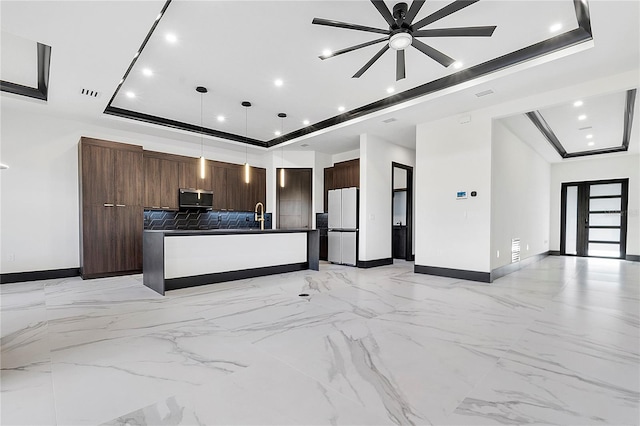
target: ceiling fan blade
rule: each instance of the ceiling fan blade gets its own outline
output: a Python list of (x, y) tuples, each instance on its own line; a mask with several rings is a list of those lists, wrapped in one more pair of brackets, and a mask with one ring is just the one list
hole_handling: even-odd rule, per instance
[(356, 74), (354, 74), (352, 78), (358, 78), (364, 74), (373, 64), (376, 61), (386, 52), (389, 48), (388, 44), (385, 44), (382, 49), (373, 56)]
[(442, 65), (446, 67), (450, 66), (455, 60), (441, 52), (437, 50), (414, 38), (412, 41), (412, 45), (419, 50)]
[(396, 67), (396, 81), (398, 81), (405, 78), (406, 77), (405, 72), (405, 51), (403, 50), (397, 50)]
[(497, 26), (481, 26), (479, 27), (469, 27), (453, 28), (431, 29), (414, 31), (412, 35), (416, 37), (491, 37)]
[(419, 29), (427, 25), (443, 18), (449, 15), (469, 6), (479, 1), (480, 0), (455, 0), (455, 1), (417, 22), (413, 26), (414, 30)]
[(389, 30), (380, 29), (371, 27), (354, 24), (337, 21), (333, 20), (329, 20), (320, 18), (313, 18), (312, 24), (336, 27), (361, 31), (371, 32), (383, 34), (390, 34)]
[(410, 24), (412, 21), (416, 16), (422, 7), (425, 2), (424, 0), (414, 0), (411, 5), (405, 17), (405, 22)]
[(390, 26), (392, 26), (396, 25), (396, 22), (383, 0), (371, 0), (371, 1), (376, 8)]
[(379, 39), (367, 42), (357, 45), (342, 49), (332, 53), (331, 55), (325, 56), (322, 55), (318, 57), (323, 60), (356, 50), (362, 48), (382, 42), (388, 40), (388, 37), (384, 37)]

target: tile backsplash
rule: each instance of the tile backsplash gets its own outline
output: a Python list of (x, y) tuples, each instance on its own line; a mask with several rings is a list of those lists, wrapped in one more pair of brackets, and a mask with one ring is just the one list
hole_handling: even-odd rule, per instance
[[(254, 212), (224, 211), (209, 211), (193, 210), (179, 211), (157, 210), (144, 210), (144, 229), (149, 230), (187, 230), (210, 229), (245, 229), (249, 228), (260, 229), (260, 223), (254, 220)], [(264, 229), (272, 229), (272, 213), (265, 213), (265, 218)]]

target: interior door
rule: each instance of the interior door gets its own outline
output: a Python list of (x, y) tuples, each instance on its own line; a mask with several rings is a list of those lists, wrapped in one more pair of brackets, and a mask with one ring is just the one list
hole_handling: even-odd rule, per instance
[(592, 257), (626, 258), (626, 250), (627, 210), (628, 200), (628, 178), (603, 181), (563, 183), (562, 188), (561, 254)]

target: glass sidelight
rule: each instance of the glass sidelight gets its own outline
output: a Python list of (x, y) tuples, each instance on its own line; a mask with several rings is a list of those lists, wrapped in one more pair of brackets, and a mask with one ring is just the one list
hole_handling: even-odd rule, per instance
[(562, 215), (561, 238), (561, 254), (583, 256), (621, 258), (626, 258), (626, 217), (628, 190), (628, 179), (618, 179), (606, 181), (567, 183), (562, 183)]

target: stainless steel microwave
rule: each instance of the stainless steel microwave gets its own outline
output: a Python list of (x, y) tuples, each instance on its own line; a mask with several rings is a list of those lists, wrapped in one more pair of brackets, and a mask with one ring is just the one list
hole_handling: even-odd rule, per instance
[(179, 188), (179, 205), (180, 209), (187, 209), (192, 208), (205, 209), (209, 210), (213, 209), (213, 192), (211, 191), (183, 188)]

